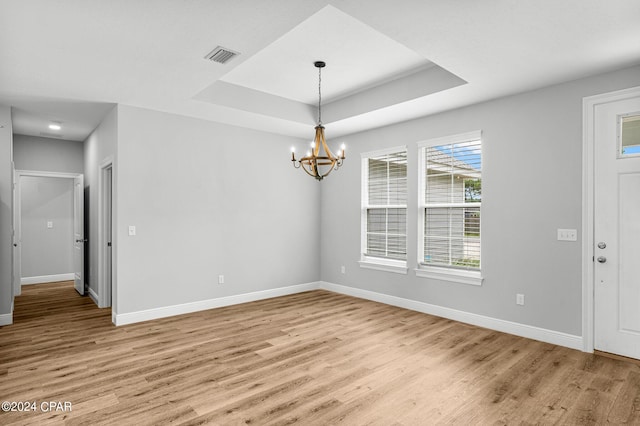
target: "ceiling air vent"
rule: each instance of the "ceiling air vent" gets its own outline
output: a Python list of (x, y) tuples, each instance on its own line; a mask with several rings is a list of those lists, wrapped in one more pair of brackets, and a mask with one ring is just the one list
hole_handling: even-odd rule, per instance
[(228, 61), (232, 59), (241, 53), (219, 46), (215, 48), (215, 49), (205, 56), (205, 59), (223, 64), (227, 63)]

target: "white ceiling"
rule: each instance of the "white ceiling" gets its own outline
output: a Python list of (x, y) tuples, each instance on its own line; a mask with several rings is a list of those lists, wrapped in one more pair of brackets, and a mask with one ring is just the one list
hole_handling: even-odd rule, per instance
[(313, 64), (318, 60), (326, 61), (331, 58), (323, 72), (324, 89), (321, 94), (326, 102), (414, 69), (428, 65), (429, 61), (406, 47), (330, 5), (320, 10), (223, 76), (220, 80), (296, 101), (316, 105), (318, 100), (318, 73)]
[[(14, 132), (41, 135), (50, 121), (62, 121), (64, 139), (83, 140), (114, 104), (121, 103), (310, 139), (316, 119), (317, 73), (312, 61), (325, 60), (328, 66), (323, 70), (323, 118), (329, 138), (640, 63), (640, 0), (484, 0), (396, 0), (269, 0), (136, 0), (2, 0), (0, 10), (0, 103), (14, 106)], [(209, 62), (202, 57), (219, 44), (242, 54), (225, 65)]]

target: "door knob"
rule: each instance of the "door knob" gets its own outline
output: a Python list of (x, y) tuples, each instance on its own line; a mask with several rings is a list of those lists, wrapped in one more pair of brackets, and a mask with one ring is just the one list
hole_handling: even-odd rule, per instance
[(605, 249), (606, 247), (606, 243), (604, 242), (599, 242), (597, 245), (598, 248), (601, 249)]
[(607, 261), (606, 257), (602, 256), (599, 256), (597, 259), (598, 262), (601, 263), (605, 263)]

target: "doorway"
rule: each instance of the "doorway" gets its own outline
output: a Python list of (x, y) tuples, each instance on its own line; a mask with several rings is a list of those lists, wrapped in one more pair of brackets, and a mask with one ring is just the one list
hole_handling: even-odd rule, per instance
[[(14, 296), (20, 296), (23, 284), (68, 280), (73, 280), (77, 293), (85, 295), (84, 262), (84, 247), (85, 243), (83, 225), (84, 218), (83, 199), (83, 174), (76, 174), (17, 170), (15, 174), (14, 198), (15, 202), (14, 227)], [(55, 266), (41, 268), (45, 260), (49, 262), (55, 259)], [(51, 271), (49, 273), (37, 272), (47, 270)], [(64, 204), (68, 202), (68, 210)]]
[(98, 224), (99, 228), (98, 245), (99, 282), (98, 284), (100, 296), (98, 300), (98, 305), (100, 308), (111, 307), (113, 312), (113, 260), (112, 262), (114, 241), (113, 236), (113, 160), (110, 158), (101, 164), (99, 180), (99, 211)]
[(585, 178), (586, 188), (583, 221), (585, 239), (583, 249), (585, 256), (583, 292), (584, 310), (583, 333), (586, 351), (597, 350), (633, 358), (640, 359), (640, 255), (640, 227), (637, 222), (640, 215), (640, 122), (640, 87), (586, 98), (584, 103), (585, 121)]

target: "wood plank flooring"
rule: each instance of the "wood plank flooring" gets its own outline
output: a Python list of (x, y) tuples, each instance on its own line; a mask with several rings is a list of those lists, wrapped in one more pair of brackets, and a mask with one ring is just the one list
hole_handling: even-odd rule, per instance
[[(14, 325), (0, 328), (0, 401), (37, 401), (37, 412), (0, 412), (0, 425), (63, 424), (75, 425), (159, 425), (163, 424), (266, 425), (301, 424), (305, 425), (560, 424), (640, 424), (640, 366), (634, 363), (594, 355), (321, 290), (120, 327), (112, 326), (110, 309), (99, 310), (90, 299), (77, 296), (71, 282), (26, 286), (15, 302)], [(42, 412), (40, 404), (47, 401), (71, 402), (73, 411)]]

